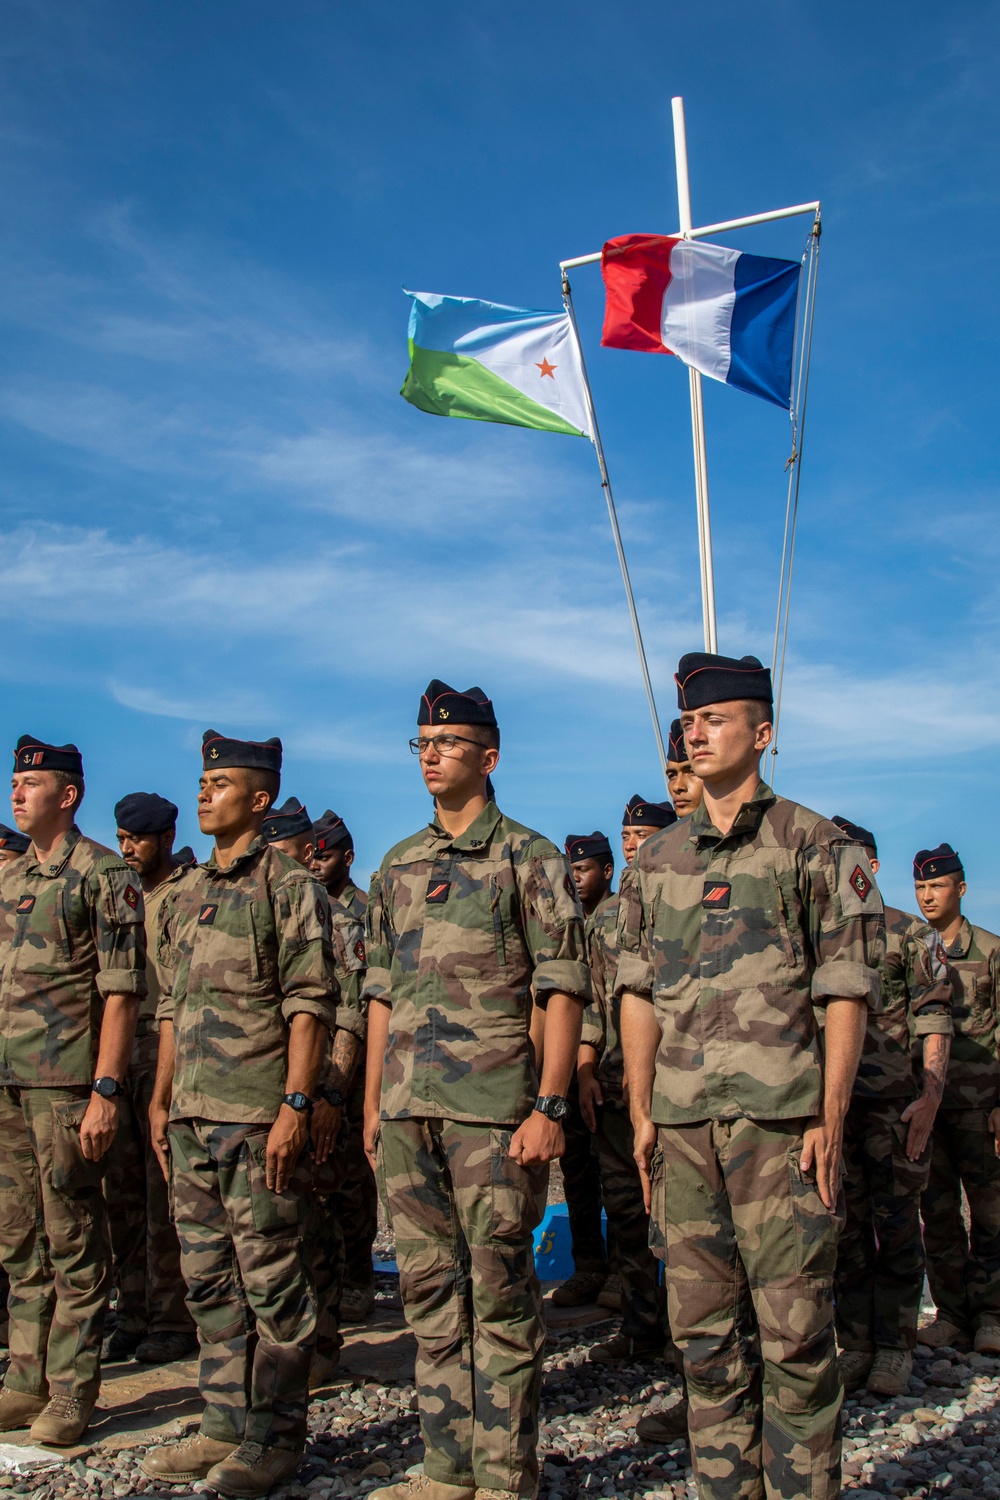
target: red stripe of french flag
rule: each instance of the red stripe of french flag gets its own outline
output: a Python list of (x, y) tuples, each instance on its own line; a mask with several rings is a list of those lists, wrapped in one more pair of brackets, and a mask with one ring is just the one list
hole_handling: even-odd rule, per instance
[(664, 297), (671, 278), (670, 256), (678, 238), (646, 234), (630, 234), (609, 240), (602, 250), (602, 270), (606, 291), (605, 314), (601, 341), (604, 346), (670, 354), (661, 337)]

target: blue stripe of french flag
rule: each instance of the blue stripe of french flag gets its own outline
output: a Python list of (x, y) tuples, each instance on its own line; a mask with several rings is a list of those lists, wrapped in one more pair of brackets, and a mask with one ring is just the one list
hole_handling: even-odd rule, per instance
[(786, 409), (790, 406), (796, 310), (801, 267), (798, 262), (757, 256), (711, 244), (674, 237), (636, 234), (619, 237), (606, 242), (601, 256), (606, 298), (603, 346), (672, 354), (702, 374), (761, 397)]

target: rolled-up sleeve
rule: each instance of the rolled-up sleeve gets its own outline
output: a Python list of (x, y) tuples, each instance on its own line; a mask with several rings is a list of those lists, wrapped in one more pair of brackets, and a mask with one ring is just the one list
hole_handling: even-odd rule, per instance
[(336, 1028), (340, 990), (334, 970), (329, 902), (325, 891), (317, 881), (304, 872), (291, 874), (275, 888), (273, 909), (278, 943), (278, 967), (282, 1015), (287, 1023), (297, 1014), (314, 1015), (332, 1033)]
[(146, 941), (143, 897), (139, 880), (126, 865), (116, 860), (96, 863), (90, 878), (90, 888), (95, 918), (98, 965), (96, 984), (102, 996), (118, 993), (141, 997), (147, 995), (146, 960)]
[(634, 877), (620, 893), (618, 936), (619, 956), (614, 991), (619, 997), (627, 991), (648, 1000), (652, 1001), (653, 979), (653, 968), (649, 929), (644, 902), (641, 870), (637, 869)]
[(864, 1000), (873, 1011), (881, 1010), (881, 981), (879, 969), (885, 958), (886, 946), (884, 907), (865, 849), (856, 844), (818, 842), (805, 851), (812, 899), (809, 911), (812, 942), (816, 961), (811, 983), (811, 998), (817, 1005), (839, 998)]
[(521, 893), (525, 940), (533, 962), (532, 985), (537, 1002), (544, 1006), (550, 993), (560, 992), (571, 996), (586, 1006), (592, 1001), (590, 969), (587, 960), (584, 917), (568, 862), (550, 845), (551, 853), (530, 853), (517, 864), (517, 877)]
[(939, 934), (929, 926), (921, 933), (908, 938), (906, 947), (907, 969), (907, 988), (910, 999), (910, 1020), (914, 1035), (952, 1035), (954, 1031), (952, 1015), (953, 993), (947, 970), (946, 956)]

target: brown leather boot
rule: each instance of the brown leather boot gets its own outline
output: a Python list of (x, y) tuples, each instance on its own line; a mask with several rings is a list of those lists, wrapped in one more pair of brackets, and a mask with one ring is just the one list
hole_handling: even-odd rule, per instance
[(34, 1396), (3, 1386), (0, 1390), (0, 1431), (9, 1431), (30, 1426), (34, 1420), (44, 1409), (48, 1401), (48, 1396)]
[(294, 1475), (302, 1460), (303, 1450), (276, 1447), (245, 1440), (229, 1457), (214, 1465), (206, 1477), (209, 1484), (224, 1495), (234, 1497), (238, 1500), (254, 1500), (265, 1495), (280, 1482)]
[(34, 1442), (54, 1446), (70, 1446), (76, 1444), (89, 1423), (95, 1404), (95, 1398), (87, 1398), (59, 1393), (51, 1396), (47, 1404), (31, 1425), (30, 1436)]
[(141, 1461), (141, 1471), (149, 1477), (172, 1483), (193, 1483), (204, 1479), (212, 1468), (236, 1450), (237, 1444), (213, 1439), (198, 1432), (173, 1443), (151, 1449)]

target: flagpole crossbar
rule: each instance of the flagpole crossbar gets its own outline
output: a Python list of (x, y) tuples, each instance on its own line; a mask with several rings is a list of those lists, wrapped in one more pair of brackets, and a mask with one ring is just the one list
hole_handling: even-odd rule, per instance
[[(793, 217), (809, 213), (819, 216), (821, 211), (821, 202), (815, 201), (700, 227), (676, 231), (676, 238), (698, 239), (709, 235)], [(603, 251), (564, 260), (559, 263), (561, 269), (565, 270), (588, 264), (595, 264), (601, 261)]]

